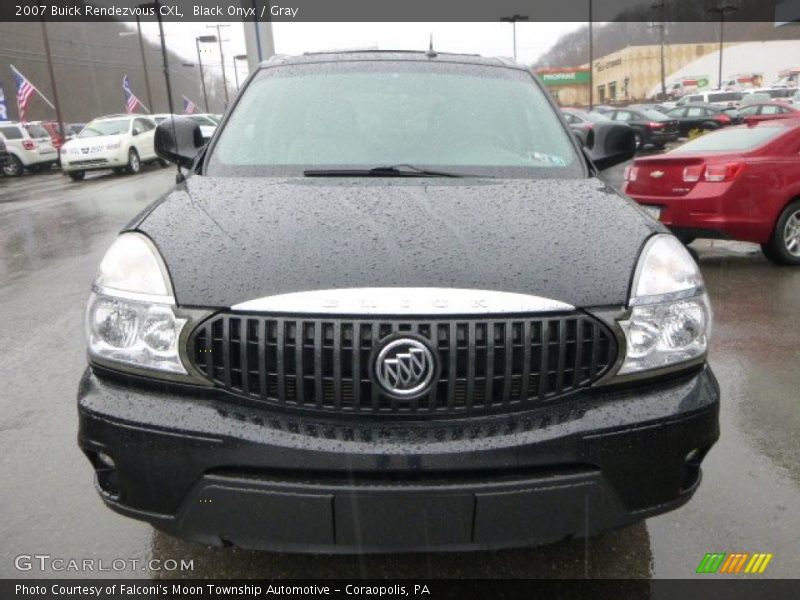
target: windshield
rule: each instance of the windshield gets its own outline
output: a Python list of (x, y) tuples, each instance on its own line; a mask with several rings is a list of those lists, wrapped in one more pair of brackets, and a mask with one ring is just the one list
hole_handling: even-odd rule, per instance
[(242, 95), (210, 153), (205, 173), (218, 176), (277, 175), (301, 175), (305, 170), (328, 169), (364, 169), (402, 164), (424, 169), (494, 176), (539, 177), (583, 177), (584, 171), (573, 144), (552, 107), (529, 73), (515, 69), (458, 64), (402, 61), (349, 61), (268, 68), (259, 72)]
[(78, 136), (80, 138), (86, 138), (103, 136), (116, 135), (127, 133), (130, 121), (129, 119), (119, 119), (115, 120), (93, 121), (86, 125)]
[(201, 125), (216, 126), (217, 123), (207, 116), (203, 115), (190, 115), (189, 118)]
[(737, 127), (721, 130), (705, 135), (687, 143), (672, 151), (671, 154), (680, 153), (711, 152), (726, 151), (733, 152), (751, 150), (765, 143), (787, 129), (777, 126), (760, 126), (758, 127)]
[(25, 126), (27, 131), (32, 138), (48, 138), (49, 135), (46, 129), (40, 125), (36, 124), (29, 124)]

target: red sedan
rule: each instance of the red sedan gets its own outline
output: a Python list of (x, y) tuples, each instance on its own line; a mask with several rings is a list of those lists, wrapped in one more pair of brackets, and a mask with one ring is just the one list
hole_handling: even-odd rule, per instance
[(741, 107), (738, 112), (743, 117), (749, 121), (759, 121), (791, 118), (800, 118), (800, 109), (788, 103), (775, 101), (761, 103), (751, 104)]
[(696, 238), (723, 238), (759, 243), (768, 258), (778, 264), (800, 265), (800, 119), (781, 119), (727, 128), (702, 136), (666, 154), (638, 159), (626, 169), (624, 191), (671, 229), (680, 238), (687, 243)]

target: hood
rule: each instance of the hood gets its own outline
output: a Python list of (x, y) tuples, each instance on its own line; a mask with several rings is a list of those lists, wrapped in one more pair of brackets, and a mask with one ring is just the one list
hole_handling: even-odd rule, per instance
[(579, 306), (624, 305), (641, 245), (653, 232), (665, 230), (638, 208), (598, 180), (451, 179), (385, 178), (218, 178), (192, 176), (127, 227), (148, 234), (160, 251), (170, 271), (178, 305), (224, 307), (267, 296), (311, 290), (369, 287), (429, 287), (479, 289), (531, 294)]
[(95, 148), (100, 146), (104, 147), (110, 144), (114, 144), (120, 141), (123, 136), (121, 135), (105, 135), (83, 138), (75, 138), (64, 143), (63, 147), (68, 149)]

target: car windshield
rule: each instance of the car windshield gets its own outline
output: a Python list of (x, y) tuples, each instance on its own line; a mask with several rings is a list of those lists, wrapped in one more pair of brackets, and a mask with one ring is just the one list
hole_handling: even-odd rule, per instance
[(260, 71), (242, 94), (207, 158), (205, 173), (218, 176), (300, 175), (307, 170), (348, 170), (403, 165), (458, 174), (519, 177), (584, 177), (585, 172), (572, 140), (558, 119), (554, 108), (528, 72), (516, 69), (463, 64), (408, 61), (345, 61), (265, 68)]
[(725, 151), (734, 152), (751, 150), (765, 143), (786, 130), (783, 126), (760, 126), (758, 127), (737, 127), (720, 130), (700, 137), (688, 142), (671, 152), (671, 154), (680, 153), (719, 152)]
[(45, 138), (50, 137), (46, 129), (40, 125), (36, 124), (30, 124), (26, 125), (26, 129), (29, 135), (33, 138)]
[(93, 121), (86, 125), (78, 136), (80, 138), (86, 138), (103, 136), (116, 135), (127, 133), (130, 121), (129, 119), (119, 119), (115, 120)]
[(668, 120), (668, 117), (662, 113), (653, 109), (641, 109), (639, 112), (644, 115), (648, 119), (658, 121)]
[(190, 115), (189, 118), (201, 125), (216, 126), (217, 123), (207, 116), (205, 115)]

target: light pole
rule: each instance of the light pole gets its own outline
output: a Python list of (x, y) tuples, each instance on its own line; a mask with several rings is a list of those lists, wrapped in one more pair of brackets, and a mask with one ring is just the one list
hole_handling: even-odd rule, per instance
[(509, 17), (504, 17), (500, 19), (503, 22), (508, 22), (512, 24), (513, 38), (513, 56), (516, 61), (517, 55), (516, 28), (517, 21), (526, 21), (530, 18), (528, 16), (517, 14), (515, 14)]
[(592, 0), (588, 0), (589, 14), (589, 20), (588, 24), (589, 30), (589, 111), (593, 109), (594, 94), (593, 71), (593, 5)]
[(200, 43), (212, 43), (217, 41), (217, 37), (213, 35), (206, 35), (195, 37), (199, 68), (205, 107), (205, 112), (208, 113), (209, 109), (206, 86), (205, 84), (203, 68), (200, 47)]
[(720, 32), (719, 55), (718, 80), (718, 89), (722, 90), (722, 75), (723, 57), (724, 35), (724, 24), (726, 12), (735, 12), (738, 8), (738, 0), (715, 0), (707, 10), (708, 13), (718, 13), (720, 18)]
[(239, 87), (239, 83), (237, 61), (246, 61), (249, 57), (245, 54), (240, 54), (233, 57), (234, 61), (233, 65), (234, 67), (234, 71), (236, 82), (236, 88), (238, 92)]
[(62, 140), (65, 140), (65, 134), (64, 127), (55, 78), (49, 41), (46, 24), (44, 18), (41, 20), (42, 32), (45, 49), (50, 80), (53, 93), (53, 97), (58, 125), (59, 134)]
[(660, 65), (661, 87), (661, 102), (666, 101), (665, 68), (665, 34), (664, 11), (664, 0), (656, 0), (650, 7), (654, 9), (660, 9), (660, 21), (651, 23), (650, 27), (659, 29), (660, 47)]
[(207, 28), (217, 28), (217, 40), (219, 44), (220, 57), (223, 80), (225, 103), (226, 109), (229, 102), (229, 96), (228, 92), (223, 49), (220, 29), (223, 27), (229, 27), (229, 25), (222, 25), (218, 23), (215, 25), (208, 25)]

